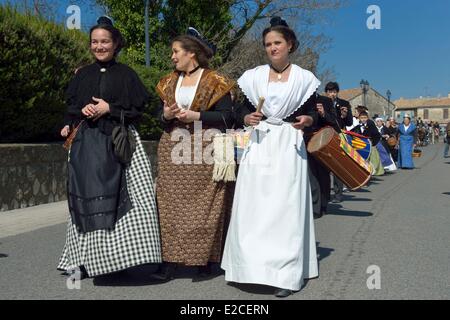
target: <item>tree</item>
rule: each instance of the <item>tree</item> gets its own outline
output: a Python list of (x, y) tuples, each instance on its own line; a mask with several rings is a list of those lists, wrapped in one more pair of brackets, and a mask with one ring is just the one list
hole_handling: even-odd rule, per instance
[[(186, 0), (182, 1), (176, 0), (157, 1), (150, 1), (149, 20), (149, 30), (151, 42), (151, 64), (166, 70), (170, 70), (170, 56), (169, 41), (177, 35), (184, 34), (189, 26), (195, 27), (206, 37), (214, 42), (232, 29), (230, 6), (230, 0)], [(122, 32), (128, 43), (127, 51), (128, 61), (144, 64), (145, 52), (144, 9), (144, 1), (128, 0), (121, 1), (115, 0), (97, 0), (97, 3), (107, 8), (109, 14), (114, 18), (116, 25)], [(219, 51), (218, 58), (223, 55)], [(217, 60), (216, 65), (222, 62)]]
[[(128, 61), (133, 64), (145, 64), (145, 19), (144, 14), (145, 8), (145, 4), (144, 0), (97, 0), (96, 2), (105, 8), (107, 12), (114, 20), (115, 25), (122, 33), (127, 42), (126, 52)], [(152, 59), (152, 63), (162, 67), (169, 67), (165, 59), (161, 59), (161, 52), (167, 53), (167, 43), (162, 46), (163, 38), (160, 33), (163, 26), (159, 16), (161, 15), (163, 3), (163, 0), (154, 0), (150, 2), (149, 13), (149, 31), (151, 35), (151, 42), (150, 55)]]
[[(121, 30), (128, 42), (128, 46), (119, 59), (135, 68), (155, 98), (144, 115), (146, 124), (140, 131), (144, 138), (157, 139), (161, 130), (157, 127), (158, 123), (153, 116), (159, 107), (159, 100), (154, 89), (161, 76), (172, 69), (170, 44), (170, 40), (177, 35), (184, 34), (189, 26), (193, 26), (217, 46), (217, 53), (211, 64), (216, 68), (236, 79), (247, 69), (265, 62), (266, 56), (261, 43), (262, 28), (266, 26), (270, 17), (280, 15), (292, 22), (291, 25), (296, 31), (302, 45), (292, 57), (292, 61), (307, 69), (317, 72), (318, 61), (321, 53), (327, 48), (330, 40), (322, 35), (314, 35), (308, 27), (316, 23), (326, 9), (338, 8), (344, 0), (182, 0), (150, 0), (149, 16), (150, 24), (150, 45), (151, 69), (145, 68), (145, 39), (144, 22), (145, 0), (95, 0), (115, 21), (116, 26)], [(333, 72), (326, 69), (326, 76), (331, 77)]]
[(19, 0), (15, 1), (6, 1), (7, 5), (15, 7), (19, 12), (44, 18), (49, 19), (49, 20), (54, 18), (56, 10), (57, 2), (56, 0)]
[[(203, 0), (156, 0), (151, 2), (150, 15), (151, 50), (152, 63), (163, 68), (168, 68), (167, 60), (170, 53), (167, 47), (170, 39), (179, 34), (184, 34), (188, 26), (194, 26), (206, 37), (215, 43), (218, 48), (218, 53), (213, 65), (217, 67), (229, 62), (233, 51), (245, 37), (260, 21), (265, 20), (275, 15), (282, 15), (286, 18), (294, 18), (301, 21), (301, 25), (309, 25), (318, 20), (319, 12), (328, 9), (334, 9), (340, 7), (343, 0)], [(132, 60), (143, 63), (145, 49), (144, 32), (144, 1), (126, 0), (97, 0), (98, 3), (108, 8), (108, 12), (115, 20), (129, 42), (128, 54), (132, 56)]]
[(222, 45), (228, 38), (233, 28), (231, 7), (232, 1), (228, 0), (186, 0), (182, 1), (176, 0), (167, 0), (162, 8), (163, 26), (163, 33), (166, 39), (171, 39), (178, 35), (185, 33), (188, 27), (195, 27), (206, 38), (217, 45), (218, 51), (212, 64), (217, 66), (224, 62), (223, 58), (226, 53), (223, 49), (227, 49)]
[(0, 142), (23, 142), (50, 141), (56, 139), (63, 124), (63, 117), (65, 109), (64, 98), (64, 90), (76, 67), (90, 61), (90, 55), (85, 46), (88, 40), (86, 35), (76, 30), (66, 30), (61, 26), (47, 20), (42, 17), (20, 13), (8, 6), (0, 6), (0, 82), (3, 84), (0, 88)]
[[(320, 53), (325, 52), (328, 48), (331, 42), (330, 38), (322, 34), (314, 34), (309, 27), (300, 26), (298, 21), (291, 18), (288, 23), (296, 32), (297, 37), (300, 44), (298, 49), (290, 56), (290, 61), (314, 73), (320, 78), (324, 74), (328, 80), (333, 78), (333, 71), (329, 68), (319, 72), (319, 63)], [(234, 78), (239, 77), (244, 71), (257, 65), (264, 64), (268, 62), (262, 41), (262, 34), (263, 30), (267, 25), (259, 24), (253, 28), (252, 32), (239, 41), (238, 45), (234, 47), (226, 63), (221, 66), (220, 70), (224, 73)]]
[(287, 19), (291, 18), (302, 21), (303, 25), (309, 25), (314, 24), (314, 17), (316, 17), (319, 11), (339, 8), (343, 2), (342, 0), (234, 0), (231, 4), (231, 8), (234, 14), (234, 26), (233, 34), (226, 45), (224, 61), (227, 61), (233, 50), (258, 21), (280, 15)]

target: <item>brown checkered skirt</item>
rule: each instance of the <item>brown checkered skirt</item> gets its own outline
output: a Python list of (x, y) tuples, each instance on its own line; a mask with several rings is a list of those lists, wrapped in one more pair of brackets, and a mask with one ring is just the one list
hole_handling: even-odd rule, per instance
[(201, 158), (202, 153), (211, 142), (201, 141), (202, 148), (194, 148), (192, 129), (187, 129), (191, 134), (187, 141), (191, 145), (190, 152), (192, 164), (175, 164), (172, 158), (174, 147), (179, 146), (180, 141), (171, 141), (171, 133), (165, 132), (161, 138), (158, 150), (158, 174), (156, 191), (159, 211), (161, 231), (163, 260), (167, 262), (172, 262), (190, 266), (198, 266), (205, 265), (209, 262), (220, 262), (225, 237), (226, 225), (228, 223), (231, 210), (234, 187), (234, 183), (224, 182), (217, 183), (212, 180), (213, 166), (202, 161), (201, 164), (194, 164), (194, 152)]

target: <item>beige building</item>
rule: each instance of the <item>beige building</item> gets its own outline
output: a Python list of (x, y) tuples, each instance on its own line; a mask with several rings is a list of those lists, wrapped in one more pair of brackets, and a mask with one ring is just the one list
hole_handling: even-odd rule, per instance
[[(364, 97), (364, 95), (361, 88), (357, 88), (344, 90), (340, 91), (338, 96), (342, 99), (349, 101), (349, 102), (353, 109), (360, 105), (364, 106), (365, 104), (368, 109), (370, 118), (376, 115), (381, 116), (385, 118), (389, 116), (393, 115), (394, 110), (396, 109), (396, 105), (391, 101), (389, 103), (388, 99), (372, 88), (370, 86)], [(366, 103), (363, 101), (366, 100)]]
[(395, 112), (395, 117), (398, 119), (403, 119), (404, 114), (408, 113), (415, 119), (421, 118), (423, 121), (430, 122), (428, 121), (438, 122), (441, 124), (445, 124), (449, 122), (450, 104), (450, 93), (448, 97), (440, 98), (428, 98), (406, 99), (401, 98), (395, 102), (397, 109)]

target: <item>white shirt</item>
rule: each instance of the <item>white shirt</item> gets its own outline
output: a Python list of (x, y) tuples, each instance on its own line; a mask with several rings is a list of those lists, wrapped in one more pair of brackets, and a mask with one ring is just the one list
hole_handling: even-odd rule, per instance
[(266, 117), (270, 117), (276, 113), (283, 105), (285, 101), (285, 92), (288, 87), (288, 82), (269, 82), (268, 87), (268, 93), (267, 98), (268, 102), (267, 106), (265, 110), (267, 114), (266, 113)]
[(377, 128), (380, 134), (382, 133), (383, 126), (379, 127), (377, 125)]
[(365, 124), (361, 123), (360, 122), (361, 128), (361, 133), (364, 133), (365, 129)]
[[(263, 65), (247, 71), (238, 79), (238, 84), (249, 101), (256, 107), (261, 97), (266, 99), (262, 108), (262, 113), (271, 121), (278, 122), (294, 113), (298, 109), (312, 96), (320, 85), (320, 81), (309, 71), (302, 68), (292, 63), (288, 81), (284, 83), (269, 84), (270, 65)], [(279, 106), (271, 106), (272, 99)], [(277, 97), (268, 98), (270, 94), (272, 96), (277, 95)], [(279, 88), (282, 92), (276, 92)]]
[(353, 122), (351, 126), (347, 126), (346, 128), (349, 132), (350, 131), (355, 127), (358, 125), (359, 125), (359, 120), (355, 117), (353, 117)]
[(204, 69), (201, 69), (200, 73), (201, 72), (196, 84), (193, 86), (181, 86), (184, 76), (183, 74), (179, 76), (175, 93), (175, 99), (179, 107), (185, 109), (190, 109), (196, 93), (199, 83), (203, 73)]

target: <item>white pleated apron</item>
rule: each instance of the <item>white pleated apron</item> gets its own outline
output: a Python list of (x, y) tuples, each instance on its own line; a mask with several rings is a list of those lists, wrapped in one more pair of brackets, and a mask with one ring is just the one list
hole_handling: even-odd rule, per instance
[(225, 280), (234, 282), (262, 284), (292, 290), (300, 290), (304, 279), (318, 277), (318, 268), (310, 186), (307, 167), (307, 152), (301, 131), (295, 129), (291, 124), (275, 119), (269, 119), (260, 123), (252, 133), (250, 143), (243, 156), (240, 166), (236, 186), (231, 219), (229, 227), (221, 266), (225, 271)]

